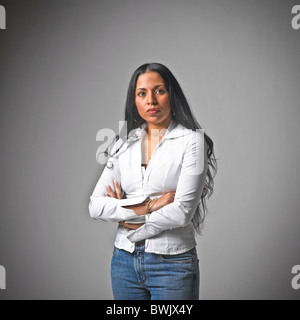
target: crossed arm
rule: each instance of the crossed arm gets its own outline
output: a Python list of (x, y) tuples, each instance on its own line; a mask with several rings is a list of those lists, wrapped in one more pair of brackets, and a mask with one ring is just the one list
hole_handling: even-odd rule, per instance
[[(192, 137), (187, 144), (184, 155), (180, 174), (176, 188), (176, 193), (163, 194), (155, 203), (152, 207), (146, 223), (138, 225), (128, 224), (123, 226), (133, 230), (126, 236), (132, 243), (150, 238), (166, 230), (187, 226), (191, 222), (199, 204), (205, 183), (208, 165), (206, 147), (203, 136), (197, 133), (193, 133)], [(115, 222), (123, 224), (124, 221), (132, 220), (147, 213), (147, 201), (148, 197), (144, 196), (126, 199), (122, 199), (122, 192), (119, 183), (116, 188), (114, 180), (119, 181), (121, 175), (117, 159), (111, 159), (114, 165), (111, 170), (106, 167), (91, 197), (89, 206), (90, 214), (93, 219), (111, 222)], [(114, 187), (114, 190), (110, 187)]]
[[(158, 210), (169, 204), (174, 202), (175, 196), (175, 192), (169, 192), (167, 193), (166, 193), (155, 201), (151, 207), (151, 208), (147, 213), (147, 205), (148, 201), (144, 201), (144, 202), (136, 205), (130, 206), (124, 206), (125, 209), (133, 210), (136, 214), (137, 216), (141, 216)], [(121, 200), (122, 198), (123, 200), (122, 191), (117, 180), (114, 181), (114, 185), (115, 193), (109, 184), (106, 188), (108, 193), (107, 192), (105, 196)], [(136, 230), (143, 226), (145, 224), (130, 224), (123, 222), (118, 222), (125, 228), (131, 230)]]

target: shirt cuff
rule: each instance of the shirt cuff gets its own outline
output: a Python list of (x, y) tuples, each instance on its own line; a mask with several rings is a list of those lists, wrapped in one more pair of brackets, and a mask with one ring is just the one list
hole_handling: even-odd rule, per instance
[(134, 210), (124, 208), (122, 207), (137, 205), (142, 203), (148, 199), (148, 197), (144, 196), (145, 197), (141, 197), (124, 199), (119, 200), (118, 207), (118, 217), (119, 221), (121, 221), (130, 220), (138, 217)]
[(146, 224), (140, 228), (136, 230), (130, 231), (127, 236), (128, 240), (134, 243), (148, 239), (158, 234), (158, 231), (153, 227), (149, 225)]

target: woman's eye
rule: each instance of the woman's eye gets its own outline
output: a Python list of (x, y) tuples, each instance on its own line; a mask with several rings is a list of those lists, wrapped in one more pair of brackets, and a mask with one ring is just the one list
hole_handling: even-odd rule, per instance
[(140, 92), (139, 91), (138, 96), (142, 97), (145, 96), (145, 92)]
[(164, 94), (165, 92), (165, 90), (161, 89), (159, 89), (155, 92), (158, 94)]

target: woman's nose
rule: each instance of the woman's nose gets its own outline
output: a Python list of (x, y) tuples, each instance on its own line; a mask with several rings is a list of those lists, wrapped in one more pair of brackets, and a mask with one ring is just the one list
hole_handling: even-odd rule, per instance
[(149, 105), (153, 105), (157, 104), (156, 97), (155, 99), (155, 94), (152, 92), (148, 94), (148, 98), (147, 103)]

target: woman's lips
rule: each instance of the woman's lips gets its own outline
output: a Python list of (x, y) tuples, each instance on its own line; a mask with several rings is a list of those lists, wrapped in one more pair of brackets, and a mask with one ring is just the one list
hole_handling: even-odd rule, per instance
[(148, 111), (147, 109), (147, 113), (151, 115), (157, 114), (159, 111), (158, 109), (149, 109)]

